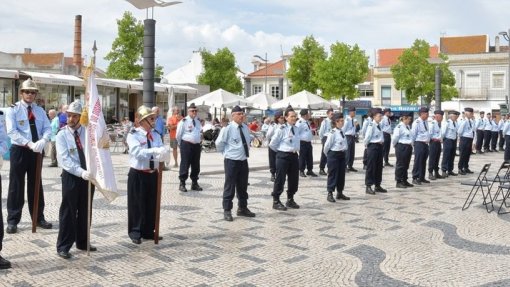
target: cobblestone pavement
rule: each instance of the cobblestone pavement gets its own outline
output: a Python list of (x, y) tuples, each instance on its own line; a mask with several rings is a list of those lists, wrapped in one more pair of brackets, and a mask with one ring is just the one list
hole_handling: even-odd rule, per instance
[[(476, 175), (452, 177), (415, 188), (400, 190), (395, 189), (393, 168), (384, 168), (383, 186), (389, 189), (389, 193), (372, 196), (364, 194), (364, 172), (348, 173), (345, 192), (352, 200), (333, 203), (326, 202), (326, 177), (301, 179), (296, 199), (302, 209), (277, 212), (271, 209), (271, 185), (267, 170), (250, 171), (249, 206), (258, 216), (252, 219), (234, 217), (234, 222), (223, 222), (221, 204), (223, 179), (221, 158), (214, 154), (203, 154), (202, 161), (212, 166), (199, 180), (205, 191), (179, 193), (175, 170), (164, 173), (161, 219), (161, 235), (165, 237), (158, 246), (148, 240), (139, 245), (132, 244), (127, 235), (126, 187), (127, 181), (127, 156), (115, 154), (113, 159), (121, 196), (111, 204), (106, 203), (98, 192), (94, 201), (92, 243), (99, 249), (88, 257), (85, 252), (71, 248), (72, 260), (59, 259), (56, 254), (57, 229), (39, 230), (32, 235), (26, 206), (17, 235), (6, 234), (2, 255), (13, 262), (13, 269), (0, 271), (0, 286), (412, 286), (510, 286), (510, 216), (486, 212), (479, 195), (468, 210), (460, 210), (469, 189), (459, 183)], [(46, 202), (46, 219), (57, 225), (60, 197), (60, 169), (44, 167), (43, 174)], [(472, 156), (471, 169), (478, 172), (484, 163), (492, 163), (491, 172), (495, 172), (502, 160), (502, 153)], [(3, 210), (5, 216), (8, 179), (8, 162), (2, 170)], [(252, 161), (265, 161), (265, 150), (252, 153)], [(361, 161), (356, 159), (355, 166), (361, 170)]]

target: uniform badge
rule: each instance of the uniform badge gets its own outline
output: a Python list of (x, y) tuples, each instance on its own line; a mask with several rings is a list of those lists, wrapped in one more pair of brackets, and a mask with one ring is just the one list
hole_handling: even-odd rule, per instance
[(70, 153), (74, 153), (76, 150), (76, 148), (70, 148), (69, 151)]
[(18, 124), (21, 126), (23, 126), (25, 122), (24, 120), (20, 120), (19, 122), (18, 120)]

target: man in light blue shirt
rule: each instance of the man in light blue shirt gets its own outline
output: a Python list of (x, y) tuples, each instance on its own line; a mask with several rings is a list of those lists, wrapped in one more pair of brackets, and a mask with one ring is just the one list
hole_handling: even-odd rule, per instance
[[(319, 138), (321, 139), (322, 147), (322, 151), (324, 148), (324, 144), (327, 138), (327, 134), (331, 131), (332, 127), (331, 126), (331, 119), (333, 114), (333, 110), (334, 109), (330, 108), (327, 111), (327, 116), (321, 123), (319, 131)], [(321, 156), (319, 168), (320, 168), (319, 173), (319, 175), (327, 175), (327, 174), (324, 169), (325, 169), (327, 162), (327, 157), (325, 153), (321, 151)]]
[(394, 146), (396, 158), (395, 172), (396, 188), (404, 188), (413, 187), (414, 185), (408, 182), (408, 171), (412, 153), (413, 138), (411, 130), (409, 125), (411, 124), (412, 120), (412, 111), (407, 113), (403, 113), (402, 116), (401, 121), (394, 130), (392, 141), (392, 145)]
[(473, 138), (475, 137), (475, 128), (473, 118), (473, 109), (468, 107), (467, 106), (464, 110), (465, 119), (459, 125), (458, 130), (458, 134), (460, 138), (459, 145), (459, 160), (458, 164), (459, 174), (464, 175), (468, 173), (473, 173), (469, 169), (469, 162), (472, 151)]
[[(382, 117), (382, 111), (379, 107), (372, 110), (373, 122), (368, 124), (363, 142), (367, 149), (367, 163), (365, 179), (366, 189), (367, 194), (375, 195), (377, 191), (386, 194), (387, 190), (381, 187), (383, 163), (383, 155), (382, 151), (384, 142), (384, 136), (380, 124)], [(372, 189), (372, 185), (376, 185), (374, 189)]]
[(231, 210), (233, 207), (233, 199), (237, 192), (238, 203), (237, 216), (251, 217), (255, 217), (255, 213), (251, 212), (247, 206), (248, 195), (247, 191), (249, 170), (248, 163), (250, 135), (248, 128), (243, 122), (244, 112), (239, 106), (235, 106), (231, 111), (232, 119), (229, 125), (223, 128), (215, 142), (217, 150), (223, 154), (224, 158), (225, 182), (224, 181), (223, 201), (222, 205), (224, 210), (224, 219), (227, 221), (233, 221)]
[(429, 153), (429, 149), (430, 133), (427, 122), (428, 118), (429, 110), (427, 107), (421, 107), (419, 111), (419, 118), (414, 121), (412, 125), (412, 129), (414, 145), (414, 163), (412, 172), (413, 176), (413, 184), (417, 185), (421, 185), (423, 183), (429, 183), (431, 182), (425, 179), (426, 167), (427, 160)]
[(348, 108), (348, 115), (345, 119), (345, 123), (342, 128), (343, 133), (345, 134), (348, 146), (348, 149), (346, 153), (346, 159), (345, 159), (347, 167), (347, 172), (358, 172), (353, 166), (354, 159), (355, 155), (355, 146), (356, 140), (355, 142), (356, 130), (358, 124), (356, 117), (356, 108), (352, 106)]
[(384, 116), (381, 122), (381, 127), (384, 135), (383, 156), (384, 162), (384, 166), (393, 167), (393, 165), (389, 163), (389, 154), (391, 146), (391, 136), (393, 132), (391, 121), (391, 119), (392, 113), (390, 108), (386, 108), (383, 110)]
[(442, 175), (445, 179), (448, 176), (457, 176), (458, 174), (453, 171), (455, 156), (456, 156), (458, 133), (458, 127), (457, 120), (460, 114), (458, 111), (448, 111), (449, 118), (446, 123), (442, 128), (443, 146), (443, 154), (441, 166), (442, 171)]
[(442, 135), (441, 127), (443, 119), (444, 112), (440, 110), (434, 110), (434, 118), (429, 124), (430, 139), (429, 150), (429, 160), (428, 165), (429, 179), (432, 180), (440, 179), (444, 178), (439, 174), (439, 161), (441, 153)]
[[(299, 165), (300, 175), (302, 177), (306, 177), (307, 175), (313, 177), (318, 177), (313, 171), (313, 151), (311, 142), (313, 138), (312, 131), (309, 122), (310, 116), (311, 116), (308, 109), (303, 109), (300, 111), (301, 119), (295, 124), (298, 129), (300, 141)], [(304, 171), (306, 167), (307, 171), (306, 176)]]
[(492, 150), (490, 150), (491, 139), (492, 133), (491, 135), (492, 129), (492, 124), (491, 119), (492, 121), (492, 116), (490, 112), (488, 113), (487, 113), (483, 123), (484, 125), (484, 141), (483, 146), (484, 152), (492, 152)]
[[(360, 133), (364, 138), (366, 135), (366, 131), (370, 123), (372, 123), (373, 119), (373, 108), (372, 108), (368, 111), (366, 119), (363, 122)], [(366, 169), (367, 161), (367, 149), (365, 145), (365, 147), (363, 157), (363, 169)]]
[(508, 118), (508, 114), (501, 114), (501, 117), (499, 123), (498, 121), (499, 135), (499, 141), (498, 145), (499, 147), (499, 151), (504, 151), (505, 140), (505, 136), (503, 133), (504, 124)]
[(480, 111), (480, 118), (475, 121), (474, 124), (474, 129), (476, 132), (476, 150), (477, 154), (479, 154), (483, 153), (482, 148), (483, 147), (484, 135), (485, 124), (484, 119), (485, 113), (484, 111)]

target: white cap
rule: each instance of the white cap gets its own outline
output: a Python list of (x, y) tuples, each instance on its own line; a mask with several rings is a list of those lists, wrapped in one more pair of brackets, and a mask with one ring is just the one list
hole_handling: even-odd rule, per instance
[(82, 113), (82, 105), (80, 101), (78, 100), (76, 100), (73, 102), (68, 106), (67, 113), (71, 113), (80, 114)]

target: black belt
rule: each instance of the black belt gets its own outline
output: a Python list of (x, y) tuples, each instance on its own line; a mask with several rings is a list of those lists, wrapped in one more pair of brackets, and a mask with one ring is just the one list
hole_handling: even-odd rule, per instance
[(297, 151), (291, 152), (282, 151), (278, 151), (278, 152), (288, 154), (297, 154), (298, 152)]
[(354, 135), (344, 135), (347, 137), (354, 137)]

